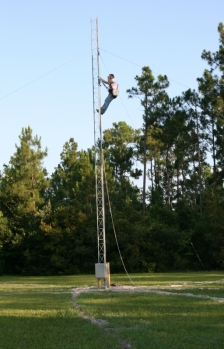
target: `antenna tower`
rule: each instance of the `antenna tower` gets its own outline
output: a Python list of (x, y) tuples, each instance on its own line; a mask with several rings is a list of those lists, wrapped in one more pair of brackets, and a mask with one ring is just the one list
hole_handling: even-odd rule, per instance
[(94, 20), (91, 20), (91, 40), (92, 62), (92, 77), (93, 99), (94, 134), (95, 162), (95, 174), (96, 196), (97, 229), (98, 251), (98, 263), (95, 264), (95, 275), (98, 281), (98, 287), (101, 287), (101, 279), (103, 279), (105, 288), (109, 286), (110, 282), (110, 278), (109, 263), (106, 263), (106, 248), (105, 225), (105, 215), (104, 192), (104, 168), (103, 161), (102, 138), (102, 130), (101, 113), (96, 112), (96, 108), (100, 111), (101, 107), (101, 103), (100, 74), (99, 50), (98, 29), (98, 19)]

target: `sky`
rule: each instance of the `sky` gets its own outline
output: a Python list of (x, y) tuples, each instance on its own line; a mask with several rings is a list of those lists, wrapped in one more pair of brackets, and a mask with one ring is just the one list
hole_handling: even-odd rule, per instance
[[(110, 3), (103, 0), (19, 0), (1, 0), (0, 23), (0, 116), (1, 120), (0, 135), (0, 171), (9, 162), (11, 156), (16, 152), (15, 144), (20, 145), (19, 136), (23, 128), (30, 126), (34, 135), (41, 137), (42, 148), (48, 147), (48, 155), (43, 164), (50, 176), (59, 163), (64, 144), (72, 137), (78, 144), (78, 149), (86, 150), (94, 145), (93, 103), (92, 99), (91, 28), (90, 22), (98, 17), (100, 57), (100, 75), (105, 79), (109, 73), (113, 73), (118, 81), (120, 94), (111, 104), (102, 118), (102, 129), (112, 128), (114, 122), (124, 121), (133, 128), (142, 128), (142, 111), (138, 100), (128, 99), (126, 89), (136, 86), (135, 75), (141, 75), (142, 66), (149, 66), (155, 77), (166, 74), (171, 84), (167, 91), (171, 97), (180, 96), (187, 88), (197, 89), (197, 78), (202, 76), (203, 72), (208, 66), (201, 58), (201, 54), (204, 49), (214, 52), (218, 50), (219, 40), (217, 29), (219, 23), (224, 21), (224, 0), (190, 0), (186, 1), (174, 0), (114, 0)], [(102, 102), (108, 94), (102, 86), (101, 96)]]

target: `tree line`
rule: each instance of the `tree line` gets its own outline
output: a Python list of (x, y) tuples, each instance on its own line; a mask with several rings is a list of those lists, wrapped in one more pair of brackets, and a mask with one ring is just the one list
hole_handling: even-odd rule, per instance
[[(111, 204), (116, 232), (122, 256), (127, 268), (131, 272), (146, 272), (180, 270), (223, 269), (224, 265), (224, 65), (224, 26), (221, 22), (218, 27), (220, 45), (216, 53), (203, 50), (201, 58), (209, 64), (202, 77), (198, 78), (198, 91), (189, 89), (176, 98), (170, 98), (167, 92), (169, 81), (166, 75), (155, 78), (148, 66), (143, 66), (141, 76), (135, 76), (136, 86), (126, 90), (129, 98), (138, 98), (143, 109), (142, 129), (135, 129), (123, 122), (114, 123), (112, 128), (103, 131), (103, 146), (106, 181), (110, 197), (105, 200), (107, 252), (107, 259), (110, 263), (112, 272), (123, 271), (117, 248), (109, 210), (109, 199)], [(28, 274), (33, 275), (68, 274), (93, 272), (97, 257), (96, 208), (94, 164), (94, 147), (86, 150), (78, 150), (78, 145), (72, 137), (64, 144), (60, 162), (50, 177), (43, 165), (43, 161), (47, 154), (47, 149), (42, 150), (40, 137), (34, 135), (29, 125), (22, 130), (15, 153), (11, 157), (8, 165), (4, 164), (3, 169), (0, 174), (0, 274)], [(136, 179), (143, 182), (141, 186), (136, 185)]]

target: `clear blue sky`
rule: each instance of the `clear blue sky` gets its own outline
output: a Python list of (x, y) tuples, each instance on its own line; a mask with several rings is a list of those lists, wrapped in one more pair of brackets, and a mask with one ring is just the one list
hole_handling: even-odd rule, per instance
[[(217, 27), (219, 22), (224, 22), (224, 0), (190, 0), (186, 1), (176, 0), (114, 0), (110, 2), (103, 0), (37, 0), (2, 0), (0, 15), (0, 44), (1, 48), (0, 81), (0, 114), (1, 118), (0, 139), (0, 169), (8, 163), (15, 150), (15, 143), (19, 144), (19, 137), (22, 127), (31, 126), (35, 135), (41, 136), (43, 148), (48, 147), (48, 156), (43, 163), (50, 175), (60, 161), (60, 155), (64, 143), (73, 137), (80, 148), (85, 150), (93, 145), (92, 84), (90, 19), (99, 19), (99, 43), (101, 48), (134, 63), (134, 65), (101, 50), (104, 63), (101, 64), (101, 76), (106, 77), (110, 71), (115, 74), (120, 86), (120, 97), (113, 101), (103, 119), (103, 129), (110, 128), (113, 122), (124, 121), (134, 128), (142, 127), (142, 113), (138, 102), (127, 98), (126, 89), (135, 86), (134, 76), (141, 74), (141, 67), (148, 65), (155, 75), (166, 74), (170, 80), (170, 87), (168, 91), (171, 97), (179, 95), (189, 87), (197, 89), (196, 78), (201, 76), (207, 65), (200, 59), (203, 49), (215, 52), (219, 46)], [(106, 91), (102, 87), (102, 99), (106, 98)], [(23, 88), (21, 87), (37, 79), (37, 80)]]

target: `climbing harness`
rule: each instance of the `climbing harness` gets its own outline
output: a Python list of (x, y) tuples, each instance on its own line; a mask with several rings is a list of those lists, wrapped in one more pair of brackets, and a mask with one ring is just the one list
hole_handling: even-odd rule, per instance
[(107, 89), (107, 91), (113, 95), (113, 98), (116, 98), (119, 94), (118, 86), (119, 86), (117, 83), (117, 88), (115, 89), (113, 89), (112, 84), (109, 84), (109, 90), (108, 88), (104, 82), (102, 82), (103, 86)]

